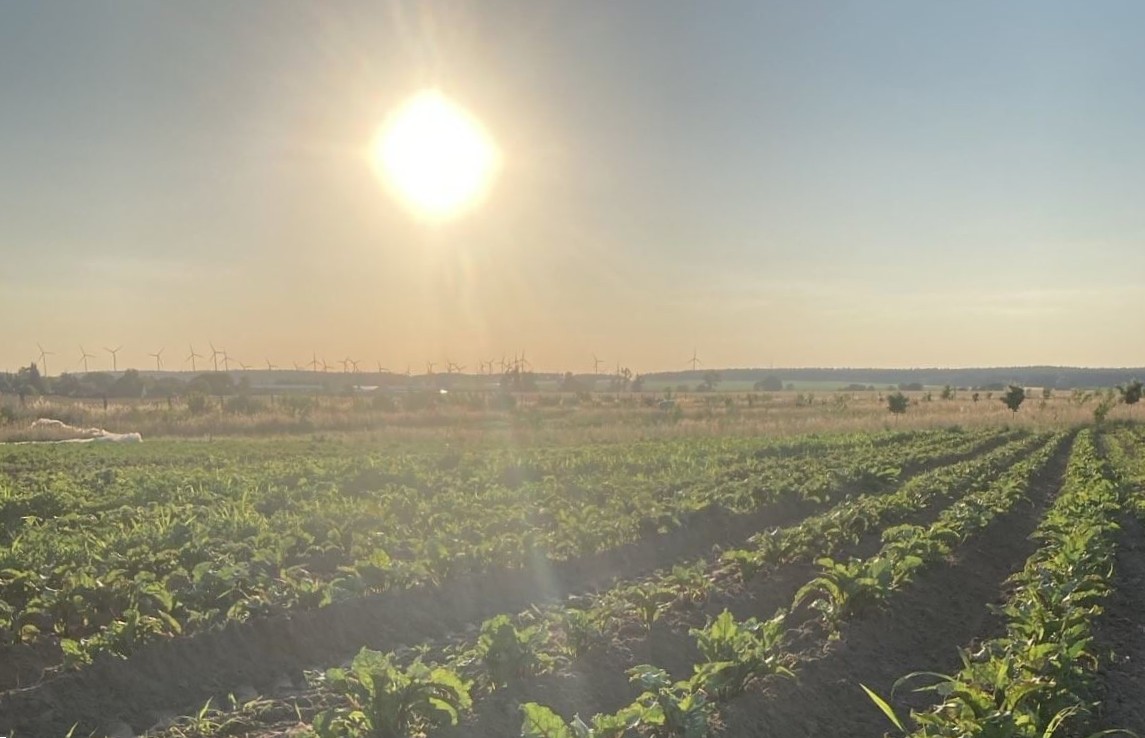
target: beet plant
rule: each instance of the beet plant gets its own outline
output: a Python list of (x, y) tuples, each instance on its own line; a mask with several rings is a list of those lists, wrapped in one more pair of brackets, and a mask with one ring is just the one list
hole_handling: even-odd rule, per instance
[(448, 724), (455, 725), (461, 712), (471, 707), (470, 685), (451, 669), (426, 665), (418, 659), (404, 670), (394, 664), (390, 655), (363, 648), (354, 659), (349, 669), (329, 669), (325, 675), (325, 683), (330, 690), (347, 700), (344, 705), (320, 712), (314, 719), (312, 727), (318, 738), (408, 738), (423, 734), (431, 727)]

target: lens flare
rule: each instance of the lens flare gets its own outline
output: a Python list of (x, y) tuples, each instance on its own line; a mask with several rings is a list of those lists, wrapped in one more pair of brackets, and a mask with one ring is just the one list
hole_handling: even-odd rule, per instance
[(375, 169), (394, 194), (420, 215), (435, 220), (447, 219), (472, 208), (483, 200), (500, 167), (500, 154), (494, 142), (477, 119), (436, 90), (425, 90), (415, 95), (398, 108), (383, 125), (376, 137), (372, 148)]

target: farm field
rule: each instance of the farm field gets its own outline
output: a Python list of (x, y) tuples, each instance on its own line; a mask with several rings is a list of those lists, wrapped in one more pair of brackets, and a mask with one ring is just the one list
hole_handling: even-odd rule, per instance
[[(1103, 427), (999, 425), (762, 436), (733, 434), (602, 442), (581, 439), (510, 446), (432, 442), (385, 444), (368, 434), (265, 439), (159, 440), (131, 446), (0, 445), (0, 735), (201, 736), (441, 736), (880, 735), (899, 732), (886, 712), (918, 735), (1039, 735), (1058, 721), (1071, 731), (1145, 727), (1135, 688), (1145, 684), (1145, 645), (1139, 628), (1145, 429), (1123, 420)], [(940, 691), (911, 691), (939, 679), (916, 677), (895, 690), (896, 680), (919, 671), (943, 674)]]

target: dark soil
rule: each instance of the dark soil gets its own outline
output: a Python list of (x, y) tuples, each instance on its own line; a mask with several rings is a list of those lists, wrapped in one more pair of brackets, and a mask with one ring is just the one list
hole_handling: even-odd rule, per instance
[(1133, 731), (1139, 735), (1145, 734), (1145, 626), (1142, 616), (1145, 611), (1145, 528), (1136, 517), (1127, 516), (1121, 521), (1122, 529), (1119, 535), (1112, 592), (1104, 603), (1105, 608), (1096, 625), (1094, 650), (1104, 665), (1098, 676), (1098, 698), (1100, 702), (1096, 712), (1093, 730), (1119, 728)]
[[(0, 686), (19, 687), (0, 694), (0, 730), (23, 735), (62, 735), (78, 722), (77, 734), (105, 731), (113, 724), (144, 730), (174, 711), (186, 712), (240, 687), (263, 692), (280, 687), (285, 674), (301, 686), (303, 669), (339, 663), (364, 646), (385, 651), (436, 638), (503, 612), (513, 612), (572, 594), (610, 586), (615, 581), (639, 576), (678, 561), (705, 556), (716, 545), (733, 548), (761, 529), (793, 523), (825, 507), (819, 503), (784, 502), (739, 515), (715, 506), (695, 513), (680, 528), (650, 535), (632, 544), (564, 563), (541, 559), (525, 569), (501, 570), (447, 582), (440, 587), (399, 591), (244, 623), (230, 623), (220, 630), (146, 645), (127, 659), (101, 658), (85, 669), (26, 687), (59, 652), (47, 646), (36, 652), (19, 648), (0, 654)], [(568, 677), (570, 685), (557, 691), (572, 694), (628, 694), (623, 669), (609, 671), (604, 660), (587, 675)], [(966, 453), (948, 455), (904, 469), (903, 478), (971, 458), (1013, 439), (998, 437)]]

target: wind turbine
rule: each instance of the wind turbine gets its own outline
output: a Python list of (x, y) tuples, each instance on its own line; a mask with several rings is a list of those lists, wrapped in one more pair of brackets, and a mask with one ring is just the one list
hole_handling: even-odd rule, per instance
[(215, 348), (212, 342), (209, 343), (211, 350), (211, 357), (213, 364), (214, 371), (218, 373), (218, 357), (221, 355), (225, 355), (225, 353)]
[(376, 362), (378, 372), (381, 374), (386, 374), (391, 373), (389, 369), (382, 366), (380, 361)]
[(192, 367), (192, 373), (197, 371), (196, 363), (196, 359), (203, 358), (202, 356), (197, 354), (194, 349), (192, 345), (189, 345), (190, 353), (188, 357), (184, 360), (190, 362)]
[(272, 372), (275, 371), (277, 367), (271, 363), (269, 359), (266, 359), (267, 370)]
[(48, 377), (48, 371), (46, 361), (46, 357), (55, 353), (46, 351), (45, 351), (41, 345), (38, 343), (36, 344), (40, 351), (39, 358), (40, 365), (43, 370), (43, 376)]
[(692, 371), (697, 371), (697, 365), (703, 364), (699, 359), (696, 350), (693, 350), (693, 355), (689, 362), (692, 366)]
[(225, 350), (220, 350), (219, 353), (222, 357), (224, 369), (224, 371), (229, 373), (229, 364), (230, 358)]
[(238, 363), (242, 371), (249, 371), (251, 367), (242, 362), (236, 359), (236, 363)]
[(162, 370), (161, 356), (165, 348), (161, 348), (158, 352), (147, 354), (155, 358), (156, 364), (156, 371), (158, 372)]
[(317, 372), (318, 370), (319, 362), (316, 355), (316, 352), (312, 352), (312, 361), (306, 365), (311, 367), (312, 371)]
[(122, 345), (114, 349), (106, 348), (104, 350), (111, 354), (113, 363), (113, 372), (118, 371), (117, 366), (117, 353), (122, 349)]
[(600, 374), (600, 366), (603, 362), (599, 359), (595, 353), (593, 353), (594, 372), (595, 376)]
[(432, 376), (434, 367), (436, 364), (433, 362), (426, 361), (426, 374)]
[(87, 359), (91, 358), (95, 358), (95, 356), (90, 354), (86, 352), (86, 351), (81, 344), (81, 361), (83, 365), (85, 374), (89, 372)]
[(351, 359), (349, 359), (350, 364), (352, 368), (353, 373), (357, 374), (361, 371), (359, 369), (360, 361)]
[(343, 373), (349, 373), (349, 365), (353, 362), (347, 357), (339, 362), (343, 368)]

